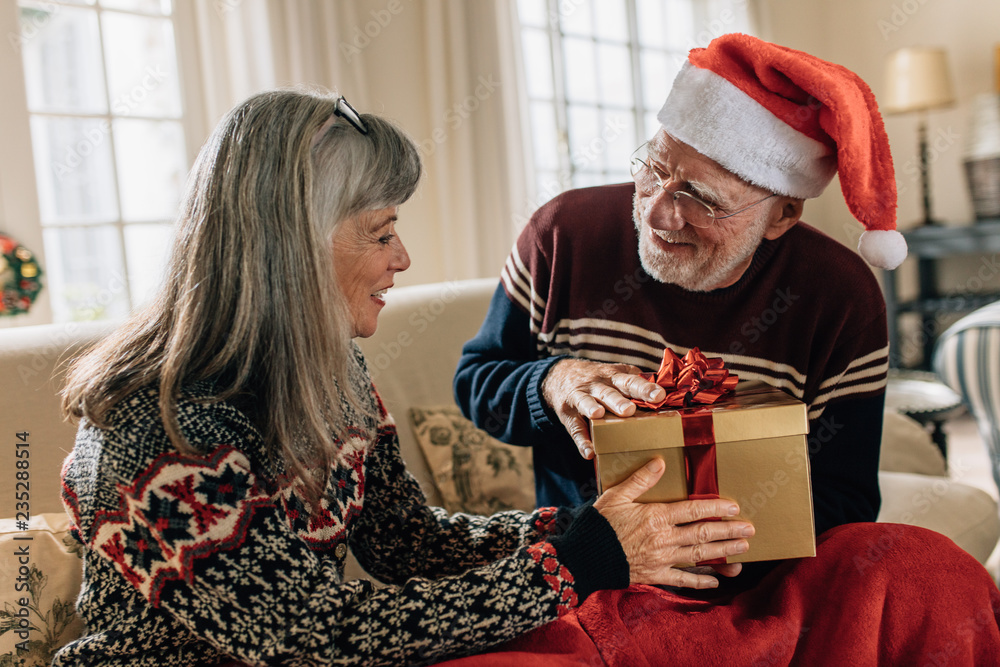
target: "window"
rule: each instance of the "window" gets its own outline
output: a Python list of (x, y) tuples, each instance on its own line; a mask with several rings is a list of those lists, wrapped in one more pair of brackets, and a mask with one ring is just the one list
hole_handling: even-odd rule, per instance
[(659, 125), (655, 117), (691, 47), (704, 46), (716, 36), (731, 32), (751, 32), (748, 0), (518, 0), (518, 7), (527, 125), (530, 129), (536, 205), (540, 205), (564, 189), (629, 181), (628, 160), (635, 148), (654, 134)]
[(188, 167), (171, 0), (18, 0), (21, 34), (18, 44), (23, 63), (40, 210), (47, 262), (46, 271), (56, 321), (120, 317), (147, 299), (158, 284)]

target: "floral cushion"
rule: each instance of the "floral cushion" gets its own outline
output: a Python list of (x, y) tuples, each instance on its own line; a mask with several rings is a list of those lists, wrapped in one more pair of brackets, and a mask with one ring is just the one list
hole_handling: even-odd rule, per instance
[(68, 516), (61, 514), (42, 514), (31, 517), (26, 527), (11, 519), (0, 519), (0, 550), (4, 555), (0, 560), (0, 603), (0, 667), (49, 665), (58, 648), (82, 634), (82, 624), (75, 613), (75, 602), (80, 591), (82, 575), (81, 547), (71, 535)]
[(456, 405), (435, 407), (414, 407), (410, 409), (410, 419), (415, 434), (448, 511), (488, 515), (500, 511), (515, 509), (530, 511), (535, 507), (534, 481), (531, 449), (505, 444), (491, 437), (464, 418)]

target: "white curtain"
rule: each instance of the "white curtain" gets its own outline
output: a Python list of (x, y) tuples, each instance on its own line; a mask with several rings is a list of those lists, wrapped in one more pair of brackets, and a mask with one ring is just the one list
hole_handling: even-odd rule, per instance
[(433, 155), (427, 156), (428, 168), (433, 174), (442, 223), (441, 236), (448, 275), (458, 277), (497, 276), (517, 232), (513, 215), (516, 202), (524, 200), (524, 162), (520, 151), (521, 141), (511, 8), (506, 0), (471, 2), (460, 0), (429, 0), (423, 4), (430, 116), (438, 121), (432, 131), (445, 130), (445, 141), (435, 142)]
[[(338, 90), (348, 88), (363, 92), (363, 86), (352, 85), (363, 80), (363, 63), (356, 59), (351, 63), (344, 60), (337, 51), (338, 37), (345, 25), (357, 23), (355, 2), (339, 2), (287, 0), (179, 0), (177, 8), (178, 30), (185, 73), (193, 80), (187, 84), (200, 104), (195, 111), (210, 128), (233, 105), (255, 92), (273, 87), (301, 83), (312, 84)], [(354, 95), (359, 104), (366, 102)]]
[(179, 0), (178, 9), (179, 41), (186, 71), (196, 74), (187, 84), (188, 99), (198, 102), (190, 111), (198, 129), (191, 145), (194, 151), (222, 115), (238, 101), (259, 90), (291, 84), (310, 84), (338, 90), (359, 110), (387, 115), (397, 121), (420, 145), (426, 173), (418, 194), (404, 207), (401, 234), (413, 258), (412, 268), (397, 281), (406, 284), (498, 275), (516, 233), (513, 211), (526, 201), (511, 5), (510, 0), (343, 0)]

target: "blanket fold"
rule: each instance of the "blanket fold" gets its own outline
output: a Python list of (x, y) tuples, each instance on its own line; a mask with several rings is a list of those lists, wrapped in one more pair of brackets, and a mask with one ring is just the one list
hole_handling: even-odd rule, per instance
[(702, 599), (645, 585), (593, 593), (577, 611), (487, 653), (444, 663), (451, 667), (561, 665), (658, 666), (757, 665), (985, 665), (1000, 664), (1000, 592), (984, 567), (945, 536), (925, 529), (897, 524), (866, 523), (840, 526), (824, 533), (817, 542), (817, 557), (784, 561), (751, 590)]

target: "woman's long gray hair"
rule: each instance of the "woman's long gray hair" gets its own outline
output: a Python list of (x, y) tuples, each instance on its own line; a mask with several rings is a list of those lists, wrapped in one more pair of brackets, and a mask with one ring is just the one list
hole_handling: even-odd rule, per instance
[(213, 401), (238, 400), (260, 430), (273, 463), (287, 475), (301, 479), (311, 501), (322, 495), (346, 428), (345, 409), (358, 405), (358, 388), (349, 378), (358, 378), (353, 360), (349, 311), (336, 282), (331, 244), (339, 223), (362, 212), (401, 204), (414, 193), (421, 171), (416, 145), (391, 122), (363, 113), (366, 136), (341, 117), (318, 134), (334, 113), (337, 97), (309, 92), (282, 90), (257, 94), (233, 109), (214, 131), (197, 158), (190, 177), (163, 288), (148, 308), (136, 313), (112, 335), (72, 364), (64, 393), (64, 408), (69, 415), (105, 427), (108, 412), (126, 395), (149, 385), (158, 385), (161, 417), (169, 438), (180, 452), (193, 452), (178, 423), (175, 406), (182, 386), (211, 378), (219, 390)]

